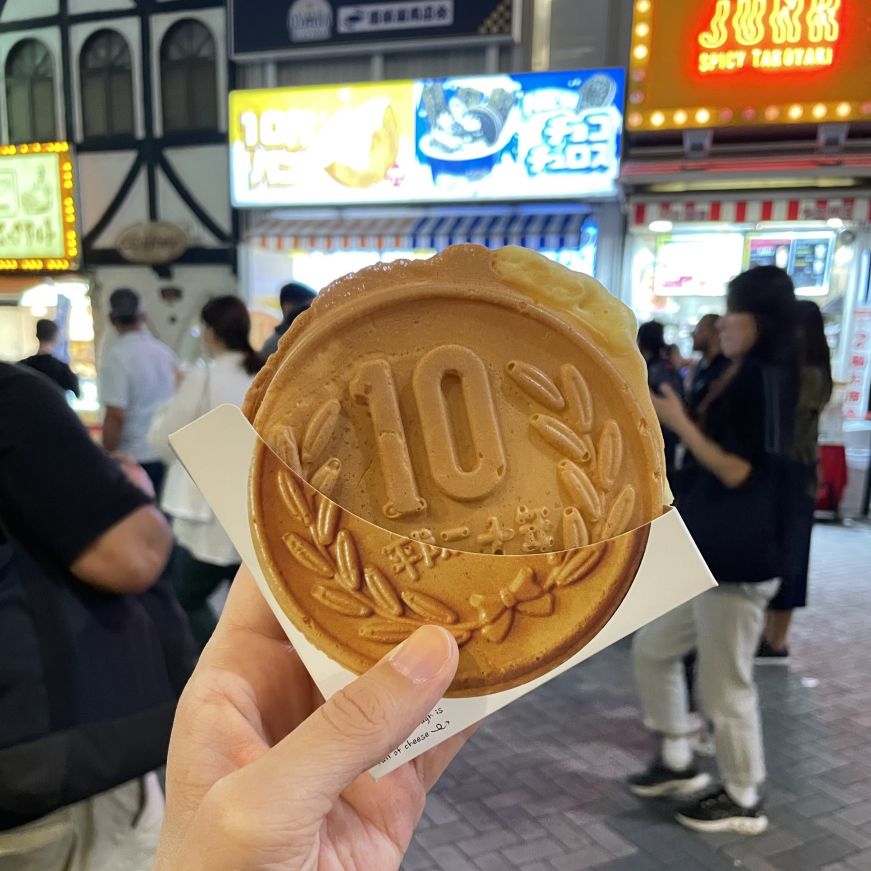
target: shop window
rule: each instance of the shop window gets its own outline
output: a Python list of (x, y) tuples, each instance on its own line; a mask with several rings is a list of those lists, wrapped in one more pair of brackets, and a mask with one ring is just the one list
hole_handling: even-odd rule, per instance
[(168, 30), (161, 44), (160, 55), (161, 86), (164, 133), (172, 133), (218, 129), (218, 120), (216, 69), (216, 48), (214, 39), (208, 28), (200, 22), (190, 19), (179, 21)]
[(5, 66), (6, 94), (9, 137), (12, 143), (17, 143), (54, 140), (57, 136), (55, 96), (55, 73), (52, 55), (45, 44), (35, 39), (24, 39), (16, 44), (8, 54)]
[(130, 135), (134, 134), (134, 107), (132, 62), (130, 48), (123, 36), (114, 30), (102, 29), (91, 35), (85, 43), (80, 53), (80, 83), (82, 106), (83, 130), (85, 138)]

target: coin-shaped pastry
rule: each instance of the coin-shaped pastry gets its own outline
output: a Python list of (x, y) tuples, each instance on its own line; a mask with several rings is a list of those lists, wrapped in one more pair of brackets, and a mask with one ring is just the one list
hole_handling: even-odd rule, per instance
[[(636, 573), (646, 539), (644, 525), (661, 515), (665, 488), (661, 441), (647, 390), (644, 365), (634, 345), (634, 316), (598, 284), (520, 248), (491, 252), (475, 246), (456, 246), (429, 261), (370, 268), (331, 285), (286, 336), (250, 391), (244, 409), (271, 450), (260, 450), (251, 479), (252, 524), (266, 578), (291, 620), (321, 649), (354, 671), (363, 671), (422, 622), (438, 622), (453, 630), (461, 645), (461, 662), (452, 694), (490, 693), (528, 680), (571, 656), (612, 617)], [(324, 495), (319, 497), (283, 470), (278, 458)], [(482, 555), (512, 555), (526, 559), (496, 559)]]

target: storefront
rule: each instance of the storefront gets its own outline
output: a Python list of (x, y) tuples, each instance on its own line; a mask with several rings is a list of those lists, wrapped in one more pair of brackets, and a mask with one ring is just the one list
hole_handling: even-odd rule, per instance
[(61, 329), (62, 340), (56, 354), (69, 363), (80, 379), (82, 394), (81, 399), (70, 399), (73, 406), (87, 422), (91, 422), (97, 411), (94, 334), (89, 277), (78, 272), (79, 248), (74, 161), (67, 142), (53, 142), (0, 147), (0, 359), (16, 361), (36, 352), (35, 324), (41, 318), (53, 319)]
[(867, 36), (871, 27), (871, 5), (864, 0), (816, 0), (781, 2), (733, 0), (635, 0), (627, 105), (627, 149), (621, 178), (628, 193), (628, 233), (621, 293), (643, 319), (655, 318), (667, 324), (669, 338), (689, 353), (691, 328), (704, 313), (723, 311), (725, 286), (735, 274), (755, 265), (776, 264), (791, 274), (799, 296), (817, 301), (825, 316), (836, 390), (822, 425), (822, 438), (845, 447), (853, 483), (848, 510), (856, 510), (869, 459), (866, 434), (855, 431), (866, 425), (871, 356), (856, 348), (865, 330), (871, 248), (871, 84), (867, 72)]
[(274, 306), (278, 287), (293, 279), (319, 288), (350, 271), (379, 261), (428, 256), (452, 243), (471, 242), (493, 247), (515, 243), (536, 249), (573, 268), (596, 274), (608, 282), (617, 276), (622, 233), (616, 191), (622, 133), (624, 78), (622, 70), (597, 70), (234, 92), (231, 96), (231, 176), (233, 205), (247, 209), (240, 265), (241, 282), (255, 308)]
[(670, 340), (677, 343), (686, 354), (691, 350), (690, 332), (697, 321), (706, 313), (724, 312), (727, 281), (742, 271), (756, 265), (776, 265), (788, 271), (796, 286), (797, 295), (817, 301), (826, 316), (835, 380), (846, 380), (850, 359), (853, 313), (868, 284), (867, 264), (871, 245), (871, 190), (863, 196), (808, 197), (807, 193), (746, 197), (685, 196), (680, 198), (638, 196), (629, 201), (629, 232), (626, 254), (625, 298), (642, 320), (656, 319), (666, 324)]

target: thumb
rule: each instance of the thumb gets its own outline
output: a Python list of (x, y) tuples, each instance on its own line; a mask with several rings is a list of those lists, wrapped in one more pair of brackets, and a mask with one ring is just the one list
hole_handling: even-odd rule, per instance
[(674, 398), (678, 398), (677, 394), (671, 385), (666, 382), (664, 382), (658, 386), (664, 398), (670, 399)]
[(287, 796), (289, 782), (293, 784), (294, 797), (322, 807), (325, 814), (343, 790), (365, 771), (383, 759), (411, 734), (443, 695), (453, 678), (458, 664), (458, 649), (455, 639), (447, 630), (437, 626), (423, 626), (367, 672), (331, 697), (295, 730), (254, 765), (264, 764), (260, 774), (260, 790), (272, 791), (262, 778), (275, 784), (275, 794)]

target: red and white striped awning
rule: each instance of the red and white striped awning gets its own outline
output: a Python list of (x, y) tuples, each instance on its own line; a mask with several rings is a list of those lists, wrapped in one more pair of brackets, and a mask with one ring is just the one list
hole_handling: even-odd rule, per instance
[(684, 196), (677, 198), (655, 197), (636, 197), (629, 200), (629, 220), (632, 228), (648, 227), (651, 222), (661, 220), (679, 224), (717, 223), (752, 224), (764, 222), (824, 221), (836, 219), (859, 224), (871, 223), (871, 194), (860, 196), (830, 196), (813, 198), (804, 196), (769, 198), (759, 197), (715, 198)]

